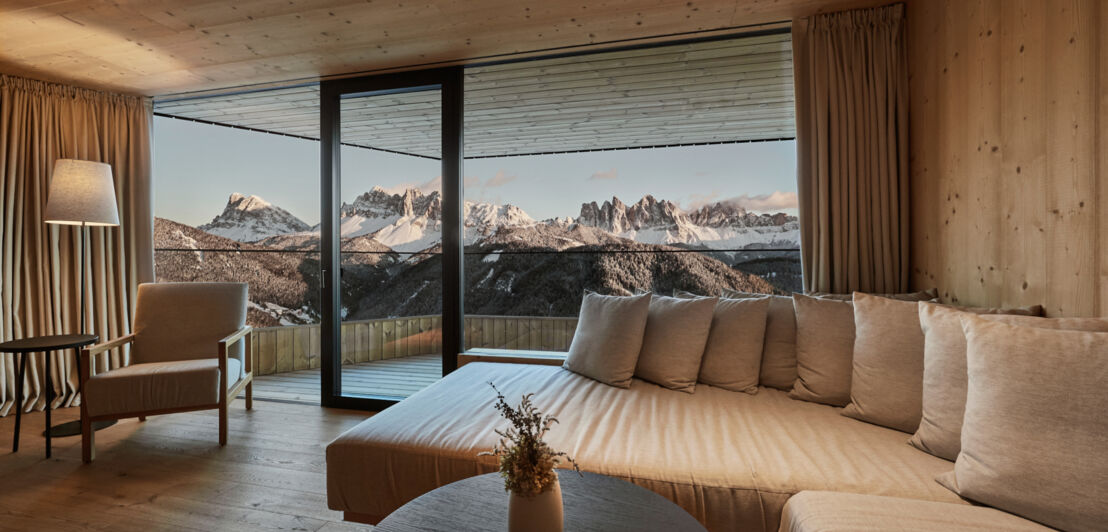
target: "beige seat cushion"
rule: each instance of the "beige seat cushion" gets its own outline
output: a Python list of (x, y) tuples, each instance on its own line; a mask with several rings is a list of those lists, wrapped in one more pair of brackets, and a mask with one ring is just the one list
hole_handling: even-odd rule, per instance
[[(217, 358), (168, 362), (158, 362), (134, 364), (90, 377), (85, 386), (84, 395), (90, 416), (132, 413), (218, 404), (220, 375)], [(237, 382), (241, 370), (239, 360), (228, 358), (229, 387)]]
[(797, 399), (843, 407), (850, 402), (853, 351), (855, 336), (854, 309), (851, 302), (817, 298), (794, 294), (793, 299), (795, 307), (797, 328), (796, 352), (797, 360), (797, 378), (789, 396)]
[(918, 303), (856, 293), (853, 300), (856, 332), (853, 353), (850, 402), (841, 413), (846, 416), (909, 433), (914, 433), (920, 423), (924, 364), (924, 336), (920, 327)]
[(327, 447), (328, 504), (331, 509), (383, 516), (420, 494), (455, 480), (496, 470), (496, 457), (477, 456), (497, 443), (496, 429), (507, 425), (492, 407), (494, 393), (485, 382), (493, 381), (508, 398), (535, 391), (534, 404), (560, 419), (545, 438), (554, 449), (570, 453), (584, 470), (626, 479), (671, 499), (712, 530), (774, 531), (787, 498), (802, 490), (837, 490), (962, 503), (958, 497), (935, 482), (933, 477), (950, 469), (951, 463), (906, 446), (903, 433), (842, 417), (834, 407), (790, 399), (782, 390), (764, 389), (753, 395), (700, 385), (694, 394), (678, 393), (635, 378), (627, 390), (611, 387), (553, 366), (472, 363), (346, 432)]
[(793, 496), (785, 505), (779, 532), (880, 532), (893, 531), (932, 532), (1045, 532), (1051, 530), (1028, 520), (991, 508), (912, 499), (827, 491), (804, 491)]
[[(797, 377), (796, 343), (797, 327), (792, 298), (787, 296), (772, 295), (767, 314), (759, 381), (760, 385), (787, 391), (792, 388)], [(723, 298), (757, 298), (768, 297), (764, 294), (749, 293), (723, 289)]]
[(1008, 309), (982, 308), (956, 308), (930, 303), (920, 303), (919, 308), (920, 325), (925, 336), (924, 351), (924, 374), (922, 394), (922, 417), (918, 429), (908, 442), (916, 448), (951, 461), (957, 457), (961, 444), (960, 439), (967, 394), (966, 341), (960, 318), (967, 313), (987, 315), (987, 319), (1016, 325), (1053, 329), (1108, 331), (1108, 320), (1089, 318), (1035, 318), (1041, 311), (1040, 306)]
[(1103, 530), (1108, 520), (1108, 457), (1105, 453), (1108, 430), (1108, 397), (1104, 387), (1108, 376), (1108, 333), (1054, 330), (1001, 323), (966, 314), (961, 319), (967, 342), (968, 392), (961, 438), (962, 446), (952, 474), (944, 476), (942, 482), (965, 498), (985, 504), (1064, 530), (1082, 531)]
[(680, 298), (661, 296), (652, 296), (641, 348), (633, 376), (673, 389), (693, 394), (697, 380), (713, 320), (713, 314), (718, 298)]
[(630, 384), (642, 346), (651, 298), (650, 293), (632, 296), (608, 296), (586, 291), (583, 297), (577, 326), (563, 368), (613, 386), (627, 388)]

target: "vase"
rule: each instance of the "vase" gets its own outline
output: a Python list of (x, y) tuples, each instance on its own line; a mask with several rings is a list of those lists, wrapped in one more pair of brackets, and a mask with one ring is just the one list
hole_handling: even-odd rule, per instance
[(548, 489), (536, 495), (530, 496), (511, 493), (509, 498), (508, 527), (509, 532), (563, 532), (563, 504), (559, 481), (556, 479)]

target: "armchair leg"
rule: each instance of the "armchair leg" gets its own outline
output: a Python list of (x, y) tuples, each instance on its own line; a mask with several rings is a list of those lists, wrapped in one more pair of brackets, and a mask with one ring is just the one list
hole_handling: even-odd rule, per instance
[(247, 383), (245, 390), (245, 410), (252, 410), (252, 380)]
[(92, 423), (89, 418), (86, 407), (82, 404), (81, 413), (82, 449), (82, 459), (84, 463), (91, 463), (95, 457), (95, 442), (94, 444), (95, 433), (92, 428)]
[(226, 446), (227, 442), (228, 424), (228, 410), (226, 394), (224, 391), (223, 398), (219, 405), (219, 446)]
[(139, 416), (138, 419), (141, 422), (145, 422), (146, 420), (146, 416)]

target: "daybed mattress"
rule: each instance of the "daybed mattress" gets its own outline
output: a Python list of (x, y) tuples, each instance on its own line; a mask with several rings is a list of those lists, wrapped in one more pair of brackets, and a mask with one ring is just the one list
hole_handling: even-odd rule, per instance
[(561, 420), (546, 437), (554, 449), (567, 451), (586, 470), (629, 480), (673, 500), (712, 530), (777, 530), (784, 504), (791, 495), (803, 490), (841, 491), (961, 503), (960, 499), (934, 481), (934, 476), (952, 469), (952, 463), (916, 450), (907, 444), (908, 435), (841, 416), (837, 408), (789, 399), (784, 392), (763, 388), (755, 396), (699, 384), (693, 395), (634, 380), (630, 389), (618, 389), (553, 366), (485, 363), (470, 363), (442, 380), (347, 431), (326, 448), (329, 508), (381, 518), (415, 497), (447, 483), (496, 470), (495, 458), (476, 456), (497, 442), (493, 429), (506, 426), (493, 407), (495, 394), (487, 383), (492, 380), (513, 404), (524, 393), (535, 392), (534, 404)]

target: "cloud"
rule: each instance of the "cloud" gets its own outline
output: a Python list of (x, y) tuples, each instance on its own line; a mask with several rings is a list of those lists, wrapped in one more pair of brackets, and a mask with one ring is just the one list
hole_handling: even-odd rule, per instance
[(390, 194), (400, 194), (409, 189), (416, 189), (425, 194), (435, 191), (441, 191), (441, 176), (437, 176), (423, 183), (402, 183), (389, 187), (381, 187), (381, 189)]
[(508, 175), (502, 170), (500, 170), (483, 185), (487, 188), (499, 187), (516, 180), (518, 176), (514, 175)]
[(711, 193), (705, 194), (694, 193), (690, 194), (687, 201), (685, 210), (690, 211), (696, 210), (715, 201), (720, 196), (720, 192), (714, 189)]
[(482, 186), (482, 182), (480, 178), (475, 176), (465, 176), (463, 180), (463, 186), (466, 188), (479, 188)]
[(754, 195), (744, 195), (724, 200), (726, 202), (742, 207), (747, 210), (763, 212), (774, 211), (779, 211), (798, 208), (798, 198), (796, 192), (790, 192), (776, 191), (770, 194)]
[(606, 171), (599, 171), (592, 174), (588, 179), (591, 180), (613, 180), (617, 179), (618, 175), (617, 169), (613, 168)]
[(705, 171), (698, 171), (693, 174), (697, 177), (702, 177), (706, 176), (711, 175), (711, 172)]

